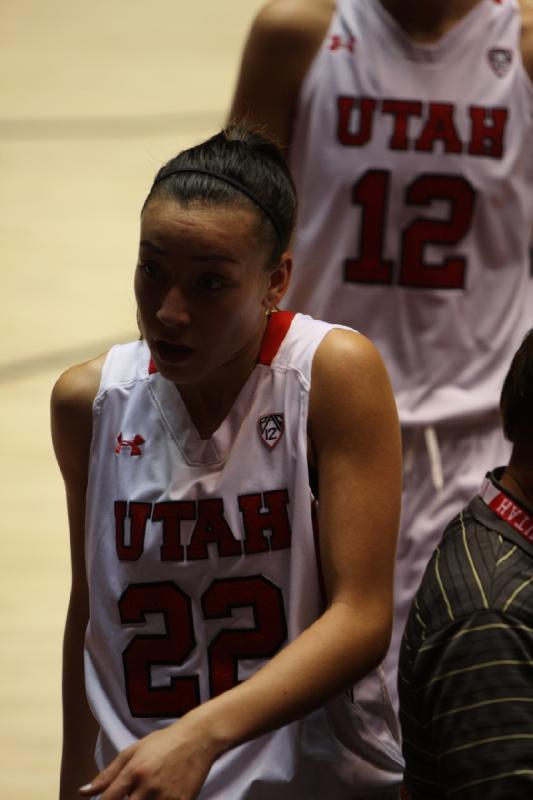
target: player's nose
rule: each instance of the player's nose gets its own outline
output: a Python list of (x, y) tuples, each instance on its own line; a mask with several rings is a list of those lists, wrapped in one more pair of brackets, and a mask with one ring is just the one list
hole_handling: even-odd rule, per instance
[(186, 325), (190, 323), (190, 312), (188, 303), (184, 292), (179, 286), (173, 285), (166, 291), (156, 315), (160, 323), (167, 327), (173, 327)]

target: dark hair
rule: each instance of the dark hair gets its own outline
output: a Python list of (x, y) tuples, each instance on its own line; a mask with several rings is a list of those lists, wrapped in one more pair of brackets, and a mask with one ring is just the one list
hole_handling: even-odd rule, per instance
[[(256, 210), (260, 224), (260, 233), (270, 254), (268, 264), (274, 264), (288, 247), (295, 221), (297, 201), (295, 187), (288, 167), (278, 147), (271, 141), (257, 131), (237, 125), (231, 125), (202, 143), (180, 153), (165, 164), (157, 173), (143, 207), (154, 197), (161, 196), (174, 199), (185, 206), (197, 202), (226, 206), (246, 204)], [(224, 181), (223, 177), (229, 178), (229, 183)], [(235, 183), (240, 184), (242, 188), (236, 188)]]
[(514, 356), (504, 381), (500, 399), (500, 405), (504, 434), (513, 444), (525, 440), (533, 440), (533, 328), (526, 335)]

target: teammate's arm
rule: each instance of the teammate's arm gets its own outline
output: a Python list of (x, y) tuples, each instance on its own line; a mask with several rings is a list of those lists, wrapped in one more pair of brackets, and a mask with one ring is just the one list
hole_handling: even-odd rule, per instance
[(84, 556), (84, 523), (88, 460), (92, 426), (92, 404), (99, 382), (100, 360), (71, 368), (59, 378), (53, 390), (51, 404), (52, 435), (55, 452), (65, 483), (70, 534), (71, 562), (71, 589), (63, 642), (63, 742), (60, 796), (62, 800), (70, 800), (77, 796), (77, 788), (88, 780), (95, 771), (94, 754), (97, 726), (88, 706), (85, 691), (83, 660), (84, 636), (89, 614), (88, 592)]
[(523, 61), (526, 71), (533, 82), (533, 0), (520, 0), (522, 23), (521, 48)]
[(230, 115), (230, 121), (244, 121), (262, 126), (266, 134), (277, 140), (283, 148), (290, 144), (293, 118), (300, 85), (307, 70), (325, 34), (335, 4), (329, 0), (272, 0), (261, 9), (253, 23), (245, 46)]
[(184, 800), (195, 799), (214, 760), (226, 750), (304, 716), (349, 685), (363, 677), (382, 660), (389, 643), (392, 613), (392, 576), (400, 502), (400, 437), (395, 405), (386, 371), (373, 345), (362, 336), (352, 332), (335, 330), (328, 334), (314, 357), (309, 417), (310, 433), (318, 464), (320, 496), (320, 546), (328, 598), (327, 609), (321, 617), (249, 679), (198, 707), (164, 730), (156, 731), (124, 751), (95, 779), (86, 794), (101, 794), (101, 800), (119, 800), (134, 793), (136, 800), (174, 797)]

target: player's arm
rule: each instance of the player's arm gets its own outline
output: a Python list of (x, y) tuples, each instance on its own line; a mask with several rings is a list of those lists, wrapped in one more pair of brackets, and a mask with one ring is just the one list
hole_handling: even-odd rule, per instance
[(334, 6), (332, 0), (271, 0), (261, 10), (252, 25), (244, 50), (230, 114), (230, 121), (245, 121), (263, 126), (266, 133), (283, 147), (290, 145), (293, 118), (300, 86), (304, 76), (326, 32)]
[(166, 729), (155, 732), (123, 752), (93, 783), (87, 794), (102, 793), (101, 800), (120, 800), (133, 791), (136, 799), (174, 797), (191, 800), (196, 797), (213, 761), (226, 750), (305, 715), (364, 676), (384, 658), (391, 631), (393, 567), (400, 503), (400, 479), (401, 469), (399, 425), (388, 377), (376, 349), (362, 335), (336, 330), (328, 334), (314, 357), (309, 414), (310, 432), (318, 463), (320, 491), (320, 545), (328, 598), (327, 608), (321, 617), (248, 680), (200, 706)]
[(309, 431), (319, 473), (319, 530), (320, 552), (328, 605), (322, 616), (255, 675), (235, 689), (235, 699), (227, 698), (228, 708), (235, 702), (239, 691), (246, 713), (240, 712), (240, 719), (223, 723), (236, 726), (234, 734), (238, 742), (303, 716), (367, 674), (383, 659), (388, 648), (392, 621), (393, 573), (401, 497), (401, 441), (396, 408), (387, 372), (375, 347), (363, 336), (350, 331), (332, 330), (315, 353), (310, 396)]
[(84, 636), (89, 614), (89, 605), (84, 556), (85, 499), (89, 451), (92, 427), (92, 403), (98, 387), (101, 359), (74, 367), (60, 377), (53, 390), (51, 404), (52, 437), (56, 455), (65, 483), (70, 535), (71, 565), (71, 588), (63, 644), (63, 741), (60, 800), (71, 800), (77, 796), (77, 788), (95, 773), (94, 754), (97, 726), (88, 706), (85, 691), (83, 660)]
[[(533, 729), (533, 685), (531, 679), (531, 664), (533, 660), (533, 632), (527, 624), (507, 613), (487, 609), (462, 620), (445, 631), (427, 638), (422, 649), (416, 656), (414, 675), (417, 708), (423, 715), (423, 723), (431, 735), (430, 744), (439, 773), (432, 776), (437, 783), (439, 796), (462, 800), (510, 798), (524, 800), (533, 796), (533, 773), (531, 755), (531, 733)], [(416, 750), (412, 750), (412, 763), (410, 757), (409, 720), (404, 729), (404, 747), (407, 764), (405, 782), (414, 800), (420, 797), (412, 771), (416, 774)]]
[(522, 20), (521, 47), (523, 63), (530, 78), (533, 82), (533, 0), (520, 0)]

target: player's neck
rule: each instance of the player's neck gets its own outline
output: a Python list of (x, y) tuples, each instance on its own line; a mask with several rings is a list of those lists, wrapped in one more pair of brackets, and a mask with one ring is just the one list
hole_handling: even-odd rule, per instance
[(413, 40), (422, 43), (431, 43), (437, 41), (459, 22), (473, 8), (482, 0), (426, 0), (422, 2), (418, 0), (379, 0), (384, 7)]
[(264, 332), (263, 326), (238, 353), (214, 371), (195, 383), (176, 385), (193, 423), (202, 439), (209, 439), (229, 413), (240, 392), (256, 365)]
[(529, 508), (533, 509), (533, 448), (518, 448), (514, 447), (512, 455), (509, 464), (506, 468), (500, 482), (504, 487), (509, 489), (515, 497), (525, 503)]

